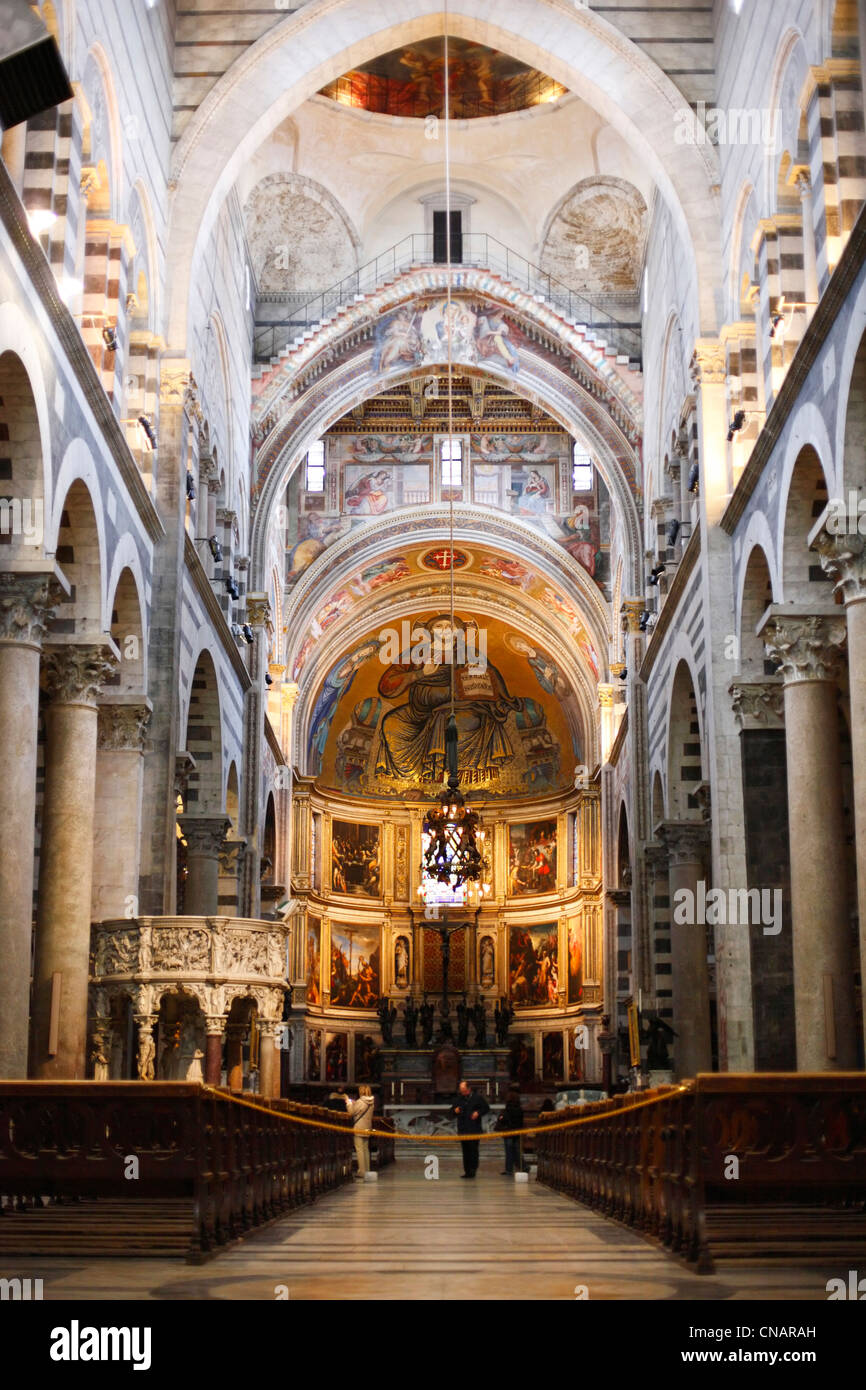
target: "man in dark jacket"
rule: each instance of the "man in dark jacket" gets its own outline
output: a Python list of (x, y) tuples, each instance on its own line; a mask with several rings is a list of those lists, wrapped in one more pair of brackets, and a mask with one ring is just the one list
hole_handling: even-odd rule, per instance
[[(482, 1132), (481, 1118), (489, 1109), (488, 1102), (464, 1080), (460, 1082), (457, 1102), (453, 1108), (457, 1118), (457, 1132), (462, 1135), (476, 1135)], [(461, 1142), (464, 1169), (463, 1178), (471, 1179), (475, 1177), (479, 1164), (480, 1142), (476, 1139), (467, 1139)]]

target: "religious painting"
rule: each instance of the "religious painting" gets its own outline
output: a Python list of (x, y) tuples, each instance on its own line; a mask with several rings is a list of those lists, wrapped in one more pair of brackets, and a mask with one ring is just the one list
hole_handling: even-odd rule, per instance
[(307, 1080), (317, 1081), (321, 1079), (322, 1053), (322, 1031), (317, 1029), (307, 1031)]
[(556, 922), (540, 926), (526, 927), (511, 926), (510, 933), (509, 976), (510, 996), (515, 1007), (555, 1006), (558, 1002), (558, 928)]
[(535, 1036), (532, 1032), (515, 1034), (511, 1032), (509, 1036), (510, 1047), (509, 1066), (509, 1073), (512, 1080), (522, 1084), (531, 1083), (535, 1077)]
[(542, 1079), (547, 1082), (561, 1082), (564, 1078), (564, 1057), (563, 1036), (562, 1032), (544, 1032), (542, 1036)]
[(331, 923), (330, 1005), (338, 1007), (376, 1009), (380, 994), (380, 944), (378, 927), (362, 926), (357, 927)]
[(334, 819), (332, 826), (332, 891), (358, 896), (375, 897), (380, 896), (380, 831), (378, 826), (352, 823)]
[(404, 305), (379, 319), (375, 328), (372, 370), (381, 374), (398, 367), (431, 365), (447, 362), (450, 353), (452, 360), (475, 366), (482, 366), (516, 375), (520, 370), (519, 344), (523, 341), (523, 334), (517, 325), (496, 306), (486, 301), (474, 301), (461, 297), (440, 297)]
[[(320, 95), (346, 106), (390, 116), (422, 119), (431, 115), (445, 117), (445, 70), (444, 39), (438, 36), (414, 41), (411, 45), (382, 54), (336, 78), (321, 89)], [(448, 94), (450, 118), (461, 120), (494, 116), (534, 107), (564, 95), (567, 89), (552, 78), (507, 53), (462, 37), (448, 36), (449, 77)]]
[(315, 1005), (321, 1004), (321, 920), (310, 916), (307, 920), (306, 955), (306, 1002)]
[(317, 512), (309, 512), (298, 516), (296, 509), (290, 515), (290, 535), (286, 569), (288, 586), (294, 585), (307, 568), (336, 540), (350, 528), (349, 523), (338, 517), (328, 518)]
[(557, 822), (555, 817), (541, 821), (511, 824), (509, 828), (509, 893), (513, 896), (525, 896), (556, 891), (557, 869)]
[(567, 934), (568, 948), (568, 1005), (580, 1003), (583, 996), (583, 936), (582, 925), (579, 919), (574, 919), (568, 922)]
[(586, 1077), (586, 1064), (588, 1031), (585, 1025), (580, 1024), (568, 1029), (568, 1064), (570, 1081), (583, 1081)]
[(325, 1080), (331, 1082), (345, 1082), (348, 1078), (348, 1034), (327, 1032), (325, 1036)]
[(390, 465), (371, 469), (365, 464), (346, 465), (344, 473), (344, 511), (351, 516), (367, 517), (380, 515), (397, 507), (428, 503), (430, 491), (430, 470), (428, 464), (405, 464), (397, 467)]
[(371, 1082), (378, 1079), (378, 1049), (374, 1036), (355, 1034), (355, 1057), (354, 1078), (356, 1082)]
[(479, 976), (481, 987), (485, 989), (491, 989), (495, 982), (495, 945), (492, 937), (488, 935), (481, 938), (479, 950)]
[(401, 935), (396, 938), (394, 945), (394, 983), (397, 988), (404, 989), (409, 987), (409, 940), (405, 935)]

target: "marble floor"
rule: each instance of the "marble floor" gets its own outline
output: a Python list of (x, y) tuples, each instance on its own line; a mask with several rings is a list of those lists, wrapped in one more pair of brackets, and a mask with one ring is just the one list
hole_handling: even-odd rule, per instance
[(425, 1178), (425, 1148), (419, 1145), (373, 1182), (350, 1184), (266, 1228), (200, 1267), (161, 1259), (77, 1260), (73, 1258), (16, 1262), (15, 1274), (43, 1278), (45, 1300), (155, 1299), (160, 1300), (438, 1300), (711, 1300), (826, 1300), (826, 1280), (845, 1271), (824, 1266), (726, 1264), (711, 1275), (699, 1276), (633, 1233), (532, 1181), (520, 1184), (500, 1175), (500, 1154), (488, 1151), (476, 1181), (461, 1181), (459, 1156), (439, 1148), (439, 1180)]

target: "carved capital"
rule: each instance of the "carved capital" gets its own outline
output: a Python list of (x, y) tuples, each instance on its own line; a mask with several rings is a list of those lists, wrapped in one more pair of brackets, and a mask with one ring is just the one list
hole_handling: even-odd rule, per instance
[(602, 708), (612, 709), (614, 702), (614, 688), (612, 684), (602, 683), (597, 686), (599, 703)]
[(272, 622), (269, 597), (265, 592), (254, 592), (246, 594), (246, 602), (247, 620), (253, 628), (262, 627), (272, 628)]
[(830, 681), (838, 679), (842, 653), (846, 637), (846, 624), (844, 610), (820, 613), (788, 605), (771, 607), (759, 628), (768, 656), (781, 664), (781, 673), (785, 684), (806, 681)]
[(630, 634), (638, 634), (640, 630), (640, 618), (646, 606), (643, 598), (636, 597), (623, 600), (620, 610), (623, 630)]
[(149, 704), (141, 702), (136, 704), (104, 704), (99, 706), (98, 723), (98, 748), (106, 750), (118, 750), (143, 751), (145, 736), (151, 718), (152, 710)]
[(297, 682), (284, 682), (281, 687), (281, 697), (283, 710), (290, 713), (293, 708), (299, 693), (299, 686)]
[(656, 841), (646, 843), (643, 852), (645, 862), (651, 874), (657, 875), (667, 873), (669, 865), (669, 851), (667, 845)]
[(51, 575), (31, 575), (2, 572), (0, 576), (0, 643), (7, 643), (40, 647), (46, 634), (48, 621), (52, 614), (53, 608), (61, 595), (60, 587)]
[(779, 728), (784, 726), (784, 694), (781, 680), (766, 679), (761, 681), (734, 680), (728, 688), (735, 717), (741, 728), (751, 728), (762, 727)]
[(858, 532), (851, 534), (833, 534), (825, 523), (811, 541), (811, 549), (817, 553), (823, 570), (834, 582), (834, 592), (841, 593), (846, 603), (866, 599), (866, 538)]
[(709, 844), (709, 828), (704, 821), (668, 820), (657, 827), (656, 832), (668, 854), (670, 867), (677, 867), (687, 864), (702, 863)]
[(104, 684), (116, 671), (118, 663), (116, 655), (109, 645), (101, 644), (88, 644), (50, 645), (45, 648), (42, 664), (42, 673), (49, 696), (54, 704), (84, 704), (96, 707)]
[(218, 860), (227, 833), (231, 826), (231, 821), (223, 815), (209, 816), (186, 814), (177, 819), (187, 844), (188, 853)]
[(205, 1022), (206, 1032), (207, 1036), (213, 1036), (221, 1038), (225, 1031), (226, 1025), (226, 1017), (223, 1015), (212, 1015), (206, 1017)]
[(691, 377), (696, 386), (725, 383), (726, 375), (726, 357), (724, 344), (714, 339), (697, 339), (690, 366)]

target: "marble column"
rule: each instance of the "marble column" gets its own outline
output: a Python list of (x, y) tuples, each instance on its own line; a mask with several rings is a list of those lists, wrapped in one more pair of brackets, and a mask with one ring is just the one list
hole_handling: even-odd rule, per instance
[(40, 1079), (85, 1079), (86, 1058), (97, 737), (97, 708), (101, 685), (117, 666), (113, 645), (105, 642), (99, 644), (53, 643), (46, 650), (42, 666), (49, 698), (45, 708), (45, 774), (40, 855), (34, 977), (32, 1073)]
[(669, 854), (669, 867), (673, 1009), (673, 1027), (677, 1035), (674, 1044), (676, 1075), (682, 1080), (712, 1069), (707, 938), (707, 923), (697, 920), (700, 898), (699, 883), (705, 880), (705, 859), (709, 844), (708, 826), (703, 821), (671, 820), (662, 823), (658, 830), (659, 837)]
[(1, 574), (0, 579), (0, 781), (4, 794), (4, 835), (8, 849), (0, 858), (0, 1079), (25, 1079), (27, 1072), (32, 923), (32, 891), (35, 830), (37, 749), (40, 650), (51, 605), (50, 583), (44, 575)]
[[(835, 581), (835, 590), (844, 598), (847, 633), (848, 674), (854, 793), (855, 848), (857, 878), (861, 973), (861, 980), (866, 980), (866, 538), (858, 533), (851, 535), (832, 534), (822, 519), (810, 537), (811, 547), (818, 553), (823, 569)], [(866, 1030), (866, 1009), (863, 1022)]]
[(223, 1044), (226, 1024), (224, 1015), (207, 1016), (206, 1024), (205, 1084), (218, 1087), (221, 1083)]
[(137, 917), (141, 844), (141, 810), (144, 740), (151, 713), (150, 702), (143, 696), (121, 697), (99, 706), (97, 745), (97, 781), (100, 793), (95, 806), (92, 920), (99, 921)]
[(179, 818), (180, 828), (187, 842), (187, 875), (184, 897), (184, 916), (208, 917), (218, 915), (219, 861), (224, 839), (232, 823), (224, 814), (209, 816), (187, 814)]
[(259, 1024), (259, 1094), (267, 1100), (279, 1094), (279, 1055), (275, 1048), (277, 1022), (270, 1020), (262, 1020)]
[(784, 687), (788, 794), (797, 1065), (800, 1071), (839, 1071), (856, 1066), (854, 985), (848, 919), (844, 828), (838, 726), (838, 673), (846, 631), (845, 612), (830, 603), (817, 612), (815, 606), (789, 604), (770, 607), (758, 630), (770, 657), (780, 663)]

